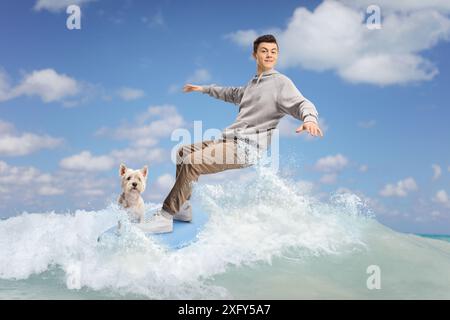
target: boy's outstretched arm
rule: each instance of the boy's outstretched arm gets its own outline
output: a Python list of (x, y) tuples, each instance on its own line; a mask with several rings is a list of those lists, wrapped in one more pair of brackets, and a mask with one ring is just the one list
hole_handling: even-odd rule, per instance
[(207, 94), (218, 99), (222, 100), (226, 102), (230, 102), (238, 105), (241, 101), (244, 93), (245, 87), (222, 87), (214, 85), (202, 86), (190, 84), (186, 84), (183, 89), (184, 92), (188, 92), (197, 91)]
[(309, 132), (313, 136), (317, 136), (324, 137), (318, 123), (318, 113), (313, 103), (303, 96), (292, 81), (286, 77), (282, 79), (280, 91), (278, 97), (279, 108), (285, 113), (290, 115), (304, 122), (296, 129), (296, 133)]

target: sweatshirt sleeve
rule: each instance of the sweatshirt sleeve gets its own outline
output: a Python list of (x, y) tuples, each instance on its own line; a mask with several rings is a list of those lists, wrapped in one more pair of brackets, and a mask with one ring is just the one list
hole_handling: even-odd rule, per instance
[(290, 115), (297, 119), (301, 120), (305, 122), (314, 122), (318, 125), (318, 113), (313, 103), (304, 97), (294, 84), (288, 77), (282, 79), (279, 90), (278, 99), (278, 105), (282, 112)]
[(238, 105), (241, 101), (246, 87), (245, 86), (239, 87), (224, 87), (218, 86), (213, 84), (213, 85), (202, 86), (203, 88), (202, 93), (207, 94), (215, 98)]

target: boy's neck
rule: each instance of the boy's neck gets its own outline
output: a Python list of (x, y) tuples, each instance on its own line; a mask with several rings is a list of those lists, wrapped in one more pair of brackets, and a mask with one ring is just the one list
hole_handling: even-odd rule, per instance
[(258, 77), (261, 73), (266, 72), (272, 70), (273, 70), (273, 68), (267, 69), (263, 69), (263, 68), (258, 66), (257, 71), (257, 73)]

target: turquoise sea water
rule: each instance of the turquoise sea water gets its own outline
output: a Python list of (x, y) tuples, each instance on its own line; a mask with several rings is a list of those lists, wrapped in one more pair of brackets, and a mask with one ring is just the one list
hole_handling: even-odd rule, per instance
[(440, 240), (450, 242), (450, 235), (446, 235), (430, 234), (419, 234), (417, 235), (422, 236), (428, 238)]

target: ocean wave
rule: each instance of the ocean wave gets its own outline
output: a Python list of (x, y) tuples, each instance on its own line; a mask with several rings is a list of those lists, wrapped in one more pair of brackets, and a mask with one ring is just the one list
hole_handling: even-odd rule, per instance
[[(332, 194), (327, 201), (319, 201), (310, 191), (301, 189), (293, 182), (280, 177), (268, 168), (258, 167), (254, 180), (238, 183), (232, 181), (210, 184), (196, 183), (192, 199), (195, 208), (208, 212), (209, 219), (194, 244), (178, 250), (170, 250), (155, 238), (147, 237), (135, 228), (128, 228), (124, 236), (113, 243), (97, 243), (97, 236), (115, 224), (124, 213), (113, 203), (103, 210), (93, 211), (76, 210), (72, 213), (26, 213), (0, 221), (0, 280), (21, 281), (58, 270), (50, 281), (61, 283), (65, 290), (107, 292), (119, 297), (130, 295), (153, 299), (198, 299), (251, 298), (372, 297), (374, 293), (366, 288), (367, 270), (368, 265), (379, 265), (382, 271), (383, 290), (378, 290), (376, 294), (401, 297), (415, 289), (426, 287), (430, 296), (445, 295), (443, 287), (449, 288), (450, 244), (398, 233), (378, 223), (369, 207), (357, 196), (351, 193)], [(396, 294), (396, 288), (386, 288), (390, 283), (402, 289)], [(146, 203), (147, 209), (155, 208), (158, 204)]]

